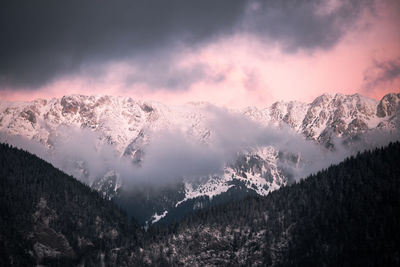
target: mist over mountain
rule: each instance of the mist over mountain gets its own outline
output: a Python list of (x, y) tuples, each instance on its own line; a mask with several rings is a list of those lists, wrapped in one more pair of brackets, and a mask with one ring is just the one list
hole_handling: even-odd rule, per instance
[(13, 148), (6, 144), (0, 144), (0, 265), (5, 266), (110, 266), (230, 266), (234, 265), (271, 266), (314, 265), (336, 266), (340, 265), (395, 266), (399, 263), (400, 253), (397, 245), (399, 241), (399, 176), (400, 144), (396, 142), (387, 147), (365, 152), (289, 186), (285, 186), (266, 196), (253, 196), (240, 201), (232, 201), (227, 204), (204, 209), (178, 223), (156, 227), (152, 226), (145, 231), (129, 220), (125, 213), (111, 202), (101, 197), (97, 192), (30, 153)]
[(151, 233), (156, 240), (146, 243), (144, 250), (144, 260), (149, 264), (181, 265), (220, 266), (375, 266), (397, 266), (400, 259), (400, 251), (397, 245), (400, 239), (399, 230), (400, 201), (399, 196), (399, 177), (400, 144), (396, 142), (386, 147), (361, 153), (329, 168), (289, 186), (284, 186), (265, 197), (252, 197), (203, 210), (170, 227), (152, 228)]
[(399, 156), (400, 130), (400, 0), (124, 0), (102, 1), (97, 0), (41, 1), (0, 1), (0, 266), (70, 267), (195, 266), (400, 266)]
[(130, 215), (141, 218), (140, 222), (155, 222), (169, 214), (185, 214), (184, 210), (195, 210), (227, 196), (240, 195), (231, 193), (236, 190), (265, 195), (281, 186), (295, 181), (365, 149), (377, 147), (400, 139), (400, 94), (388, 94), (378, 101), (358, 95), (324, 94), (308, 104), (299, 102), (277, 102), (263, 109), (251, 107), (242, 110), (223, 108), (206, 103), (191, 103), (180, 106), (168, 106), (155, 102), (144, 102), (125, 97), (72, 95), (57, 99), (44, 100), (40, 99), (30, 102), (0, 102), (0, 126), (1, 140), (34, 153), (99, 191), (105, 198), (112, 199), (127, 209)]

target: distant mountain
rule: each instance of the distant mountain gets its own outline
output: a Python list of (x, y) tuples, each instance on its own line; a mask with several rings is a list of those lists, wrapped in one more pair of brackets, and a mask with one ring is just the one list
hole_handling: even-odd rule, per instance
[(136, 257), (130, 254), (137, 250), (142, 238), (141, 231), (136, 224), (130, 223), (127, 216), (110, 201), (104, 199), (96, 192), (72, 177), (65, 174), (48, 163), (29, 153), (9, 146), (5, 144), (0, 144), (0, 266), (131, 266)]
[(396, 142), (387, 147), (366, 152), (346, 160), (338, 165), (331, 167), (290, 186), (284, 186), (265, 197), (253, 197), (200, 211), (194, 215), (168, 228), (151, 228), (151, 234), (156, 240), (145, 243), (144, 258), (148, 264), (162, 263), (166, 266), (325, 266), (398, 266), (400, 262), (400, 197), (400, 143)]
[[(115, 149), (115, 158), (128, 159), (136, 166), (141, 166), (145, 161), (149, 146), (156, 141), (152, 133), (164, 129), (178, 129), (197, 142), (212, 147), (217, 132), (209, 123), (214, 107), (206, 103), (191, 103), (181, 106), (168, 106), (160, 103), (140, 101), (127, 97), (71, 95), (49, 100), (40, 99), (30, 102), (0, 102), (0, 139), (4, 142), (20, 144), (11, 140), (16, 136), (37, 142), (41, 147), (49, 152), (50, 156), (42, 156), (60, 168), (99, 191), (106, 199), (113, 199), (128, 210), (129, 214), (140, 218), (140, 222), (158, 221), (164, 216), (187, 213), (186, 211), (208, 206), (212, 200), (223, 199), (228, 200), (238, 191), (265, 195), (281, 186), (294, 181), (293, 170), (305, 167), (311, 160), (304, 160), (304, 155), (294, 149), (286, 151), (275, 145), (253, 144), (237, 154), (236, 158), (226, 163), (223, 170), (198, 177), (176, 177), (177, 182), (160, 189), (143, 186), (131, 186), (128, 192), (121, 176), (122, 170), (110, 163), (97, 163), (103, 166), (101, 173), (97, 165), (90, 161), (90, 156), (82, 157), (88, 138), (94, 139), (95, 149), (101, 156), (99, 147), (104, 143)], [(248, 119), (261, 127), (274, 127), (283, 131), (286, 127), (299, 134), (304, 138), (333, 151), (338, 138), (340, 142), (350, 144), (364, 135), (375, 131), (394, 132), (398, 135), (400, 127), (400, 94), (393, 93), (384, 96), (379, 102), (359, 95), (325, 94), (318, 97), (311, 103), (292, 102), (277, 102), (263, 109), (252, 107), (240, 110), (224, 110), (224, 112)], [(78, 128), (94, 134), (84, 137), (77, 135), (72, 136), (68, 131)], [(61, 141), (66, 141), (60, 150), (55, 148)], [(30, 146), (25, 147), (36, 154), (37, 144), (34, 149)], [(73, 148), (68, 145), (76, 141), (78, 145)], [(140, 215), (136, 212), (138, 207), (144, 211)], [(349, 152), (336, 160), (341, 160)], [(131, 172), (134, 180), (136, 172)]]

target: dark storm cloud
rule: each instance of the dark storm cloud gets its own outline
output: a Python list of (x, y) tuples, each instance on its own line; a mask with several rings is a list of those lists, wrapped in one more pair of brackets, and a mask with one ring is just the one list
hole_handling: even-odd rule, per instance
[[(328, 49), (339, 41), (345, 31), (359, 16), (363, 6), (369, 6), (372, 0), (358, 1), (343, 0), (339, 7), (330, 12), (324, 12), (327, 1), (315, 0), (285, 0), (281, 1), (263, 0), (196, 0), (96, 1), (92, 0), (64, 1), (43, 0), (41, 1), (1, 1), (0, 8), (0, 89), (8, 87), (34, 89), (64, 75), (78, 73), (87, 68), (94, 66), (100, 66), (106, 63), (124, 60), (139, 65), (144, 62), (150, 62), (154, 65), (159, 63), (159, 55), (166, 54), (170, 56), (161, 56), (161, 60), (168, 60), (167, 63), (174, 64), (174, 55), (179, 53), (182, 47), (199, 47), (218, 38), (239, 32), (244, 32), (254, 34), (269, 41), (275, 41), (282, 45), (287, 52), (294, 52), (300, 49)], [(202, 78), (203, 71), (189, 72), (185, 83), (166, 77), (161, 83), (166, 83), (168, 88), (174, 88)], [(135, 82), (142, 77), (134, 77)], [(158, 72), (151, 75), (157, 76)]]
[(155, 50), (170, 50), (172, 46), (180, 42), (196, 44), (206, 39), (224, 32), (230, 32), (244, 9), (244, 1), (219, 0), (215, 1), (179, 1), (175, 0), (163, 1), (148, 0), (144, 1), (100, 1), (80, 0), (78, 1), (16, 1), (2, 2), (0, 9), (0, 81), (3, 86), (9, 84), (36, 87), (59, 75), (78, 71), (85, 64), (101, 63), (108, 60), (122, 59), (136, 54), (140, 57), (145, 53)]
[(386, 86), (395, 80), (400, 77), (400, 57), (395, 59), (384, 61), (379, 61), (375, 60), (372, 66), (364, 72), (364, 89), (367, 90), (376, 89), (380, 86)]
[(269, 41), (275, 41), (279, 42), (283, 49), (288, 53), (295, 52), (300, 49), (312, 50), (317, 49), (329, 49), (337, 43), (347, 30), (352, 29), (355, 23), (363, 10), (367, 8), (373, 10), (373, 0), (325, 0), (291, 1), (274, 1), (253, 1), (248, 10), (248, 14), (246, 17), (246, 26), (248, 31), (255, 32), (260, 36), (265, 38)]

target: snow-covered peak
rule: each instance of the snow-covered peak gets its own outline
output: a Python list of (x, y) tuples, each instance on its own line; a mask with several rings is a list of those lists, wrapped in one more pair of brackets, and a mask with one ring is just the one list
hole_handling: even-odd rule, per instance
[[(178, 106), (168, 106), (158, 102), (136, 100), (130, 97), (70, 95), (57, 99), (39, 99), (29, 102), (0, 102), (0, 131), (10, 135), (19, 135), (51, 146), (51, 137), (60, 126), (88, 128), (98, 133), (102, 141), (113, 145), (122, 155), (132, 143), (150, 132), (166, 128), (177, 128), (203, 142), (207, 142), (212, 132), (207, 126), (209, 104), (204, 102), (193, 102)], [(295, 101), (285, 102), (281, 101), (263, 109), (249, 107), (238, 111), (251, 120), (264, 126), (269, 125), (281, 126), (286, 125), (310, 139), (323, 141), (328, 131), (340, 135), (351, 135), (380, 125), (380, 129), (390, 124), (386, 121), (391, 120), (390, 127), (397, 127), (392, 117), (399, 109), (399, 94), (392, 93), (384, 96), (380, 102), (359, 95), (323, 94), (309, 104)]]

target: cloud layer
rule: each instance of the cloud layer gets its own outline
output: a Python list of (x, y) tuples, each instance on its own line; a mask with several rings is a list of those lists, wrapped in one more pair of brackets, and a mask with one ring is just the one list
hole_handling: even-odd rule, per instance
[(50, 137), (53, 147), (49, 150), (43, 145), (22, 138), (0, 134), (0, 141), (8, 143), (27, 150), (50, 162), (55, 166), (89, 184), (102, 177), (110, 170), (116, 170), (125, 185), (135, 186), (139, 184), (166, 185), (184, 179), (197, 179), (217, 174), (222, 174), (225, 166), (234, 162), (239, 154), (251, 152), (260, 147), (272, 146), (284, 154), (299, 156), (301, 160), (301, 164), (283, 160), (278, 161), (279, 167), (289, 173), (292, 179), (297, 180), (341, 161), (346, 157), (354, 154), (359, 151), (385, 145), (390, 141), (400, 140), (399, 131), (390, 132), (371, 132), (349, 146), (345, 147), (340, 143), (344, 140), (337, 139), (334, 151), (330, 151), (294, 132), (289, 128), (263, 127), (240, 114), (233, 113), (228, 110), (209, 105), (205, 107), (205, 113), (207, 117), (206, 127), (211, 130), (210, 138), (206, 144), (178, 128), (164, 129), (150, 133), (150, 144), (143, 147), (144, 153), (141, 166), (134, 165), (130, 158), (123, 157), (113, 146), (103, 143), (97, 133), (87, 129), (61, 127), (54, 136)]
[(373, 65), (364, 72), (364, 87), (367, 91), (375, 88), (379, 86), (387, 86), (389, 87), (396, 86), (396, 81), (398, 81), (400, 77), (400, 57), (391, 59), (384, 61), (380, 61), (374, 60)]
[(284, 52), (294, 53), (300, 50), (311, 51), (329, 49), (336, 45), (348, 31), (352, 30), (366, 9), (373, 10), (373, 0), (320, 0), (304, 1), (242, 0), (236, 1), (224, 0), (214, 1), (210, 0), (130, 1), (121, 0), (113, 1), (76, 0), (57, 2), (48, 0), (33, 3), (19, 0), (0, 3), (0, 30), (2, 34), (0, 38), (0, 89), (11, 88), (36, 89), (65, 76), (85, 74), (94, 77), (99, 77), (99, 72), (110, 71), (103, 68), (114, 62), (124, 62), (135, 68), (144, 67), (144, 71), (136, 72), (127, 79), (132, 83), (147, 83), (150, 87), (167, 89), (188, 88), (190, 84), (204, 77), (204, 67), (193, 66), (186, 71), (175, 67), (175, 61), (182, 56), (182, 50), (196, 50), (224, 38), (238, 34), (252, 35), (268, 44), (277, 44)]

